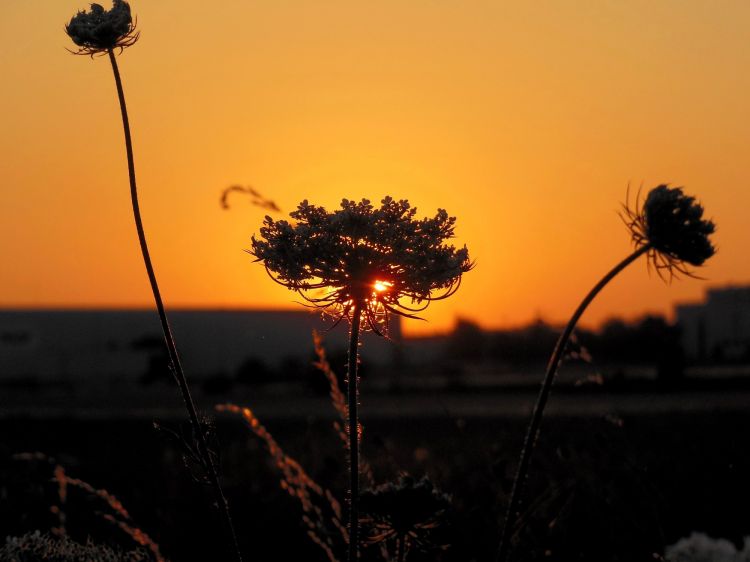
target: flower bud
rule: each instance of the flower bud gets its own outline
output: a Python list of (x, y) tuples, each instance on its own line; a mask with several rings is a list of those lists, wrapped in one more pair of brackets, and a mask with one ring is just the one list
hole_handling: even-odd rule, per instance
[(132, 45), (137, 41), (139, 33), (135, 29), (129, 4), (123, 0), (114, 0), (112, 9), (107, 11), (99, 4), (92, 4), (89, 12), (79, 11), (65, 27), (65, 31), (79, 48), (76, 54), (85, 54), (92, 55), (105, 52), (114, 48), (122, 48)]
[(677, 187), (673, 188), (663, 184), (651, 189), (641, 207), (634, 209), (624, 206), (623, 218), (630, 230), (636, 247), (648, 246), (649, 263), (655, 267), (660, 276), (666, 271), (673, 277), (678, 273), (690, 276), (694, 276), (687, 266), (702, 266), (716, 251), (709, 237), (715, 230), (715, 224), (711, 221), (703, 218), (704, 209), (693, 197), (684, 194), (682, 188)]

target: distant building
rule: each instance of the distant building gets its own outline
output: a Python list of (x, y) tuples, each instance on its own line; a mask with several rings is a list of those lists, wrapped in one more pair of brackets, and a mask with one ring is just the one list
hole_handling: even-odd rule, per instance
[[(30, 377), (42, 380), (73, 380), (81, 378), (146, 375), (156, 362), (162, 369), (167, 359), (157, 312), (153, 310), (0, 310), (0, 380)], [(234, 376), (247, 362), (277, 370), (292, 362), (307, 366), (313, 357), (312, 330), (316, 329), (323, 334), (327, 351), (347, 349), (348, 332), (346, 322), (327, 332), (332, 323), (322, 319), (319, 313), (305, 311), (207, 310), (175, 310), (168, 313), (183, 364), (190, 377)], [(390, 341), (370, 333), (363, 334), (364, 344), (361, 349), (363, 360), (375, 365), (391, 365), (396, 359), (401, 338), (400, 318), (394, 315), (389, 329)]]
[(682, 331), (682, 344), (687, 359), (691, 361), (750, 361), (750, 286), (730, 286), (708, 289), (705, 302), (680, 304), (676, 306), (676, 320)]

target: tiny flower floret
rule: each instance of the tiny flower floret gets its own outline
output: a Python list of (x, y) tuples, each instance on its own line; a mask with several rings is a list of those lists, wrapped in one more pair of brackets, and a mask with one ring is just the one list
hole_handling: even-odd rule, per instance
[(387, 196), (378, 209), (365, 199), (358, 203), (344, 199), (339, 210), (329, 213), (323, 208), (304, 201), (290, 215), (295, 223), (266, 217), (258, 239), (253, 237), (250, 253), (263, 263), (273, 279), (292, 290), (299, 292), (308, 302), (320, 307), (335, 307), (344, 316), (350, 316), (355, 304), (359, 305), (370, 328), (378, 332), (377, 326), (383, 326), (388, 313), (394, 313), (410, 317), (427, 307), (430, 301), (448, 297), (457, 290), (463, 273), (472, 268), (466, 247), (458, 249), (444, 242), (454, 235), (455, 218), (440, 209), (434, 218), (415, 219), (416, 210), (406, 200), (396, 201)]
[(89, 12), (79, 11), (65, 27), (65, 31), (79, 48), (74, 54), (95, 55), (116, 48), (122, 49), (133, 44), (137, 41), (139, 34), (135, 29), (129, 4), (123, 0), (114, 0), (112, 8), (107, 12), (100, 4), (92, 3)]
[(711, 221), (703, 218), (704, 208), (691, 196), (685, 195), (680, 187), (671, 188), (666, 185), (659, 185), (651, 190), (640, 207), (634, 210), (625, 205), (623, 217), (631, 231), (634, 243), (638, 247), (649, 245), (649, 263), (653, 264), (660, 276), (665, 269), (672, 276), (676, 276), (675, 271), (685, 275), (692, 276), (688, 266), (698, 267), (715, 254), (715, 248), (708, 237), (715, 232), (715, 224)]

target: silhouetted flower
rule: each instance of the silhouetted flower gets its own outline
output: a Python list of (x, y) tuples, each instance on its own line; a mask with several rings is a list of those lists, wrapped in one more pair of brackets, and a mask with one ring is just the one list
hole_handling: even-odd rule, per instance
[(685, 264), (698, 267), (715, 254), (715, 249), (708, 237), (715, 232), (715, 224), (710, 220), (703, 219), (703, 208), (693, 197), (685, 195), (680, 187), (671, 188), (666, 185), (659, 185), (650, 191), (640, 208), (632, 209), (626, 204), (624, 208), (624, 220), (631, 231), (634, 243), (638, 247), (649, 246), (648, 256), (649, 262), (654, 265), (660, 276), (665, 269), (671, 276), (675, 276), (675, 271), (690, 276), (694, 276)]
[(74, 54), (93, 55), (106, 52), (111, 49), (118, 48), (122, 49), (134, 44), (140, 35), (135, 29), (129, 4), (123, 0), (113, 0), (113, 8), (107, 12), (101, 5), (95, 3), (91, 4), (90, 12), (80, 11), (75, 15), (65, 27), (65, 31), (79, 48)]
[(401, 475), (396, 482), (390, 482), (363, 492), (360, 497), (361, 522), (366, 543), (372, 545), (392, 540), (396, 541), (396, 548), (402, 551), (401, 560), (411, 547), (426, 551), (433, 548), (446, 548), (447, 542), (438, 536), (437, 531), (444, 525), (446, 511), (451, 507), (451, 497), (437, 490), (426, 476), (418, 480), (406, 475)]
[(576, 325), (588, 307), (603, 288), (622, 271), (642, 255), (646, 255), (649, 265), (653, 264), (660, 277), (664, 278), (664, 271), (668, 272), (670, 279), (678, 272), (688, 276), (693, 276), (688, 266), (700, 266), (716, 252), (708, 237), (716, 230), (713, 221), (703, 219), (703, 208), (694, 198), (684, 194), (681, 188), (671, 188), (666, 185), (658, 185), (649, 192), (644, 202), (640, 205), (640, 191), (636, 199), (635, 209), (630, 207), (628, 195), (621, 217), (629, 229), (636, 249), (616, 265), (588, 292), (574, 312), (560, 336), (550, 358), (540, 392), (529, 424), (519, 460), (503, 524), (499, 548), (496, 558), (497, 562), (507, 562), (511, 552), (511, 536), (520, 512), (521, 492), (528, 473), (534, 448), (537, 441), (544, 413), (555, 377)]
[[(472, 268), (466, 247), (459, 249), (443, 243), (453, 236), (455, 219), (441, 209), (434, 218), (414, 219), (416, 212), (405, 199), (398, 202), (387, 196), (378, 210), (365, 199), (358, 203), (344, 199), (339, 210), (329, 213), (322, 207), (311, 205), (305, 200), (290, 215), (297, 223), (291, 224), (285, 220), (276, 221), (267, 216), (260, 231), (261, 239), (253, 238), (250, 253), (263, 262), (270, 276), (279, 283), (301, 294), (308, 302), (320, 307), (336, 307), (341, 317), (349, 316), (358, 302), (369, 327), (378, 332), (377, 326), (384, 326), (389, 312), (415, 318), (414, 313), (425, 309), (431, 301), (448, 297), (458, 289), (462, 274)], [(399, 299), (409, 299), (409, 305), (402, 303)]]
[(65, 27), (65, 31), (79, 48), (72, 54), (87, 55), (107, 54), (112, 68), (123, 126), (132, 207), (140, 248), (163, 333), (169, 359), (170, 369), (175, 378), (190, 418), (196, 449), (194, 457), (204, 470), (213, 490), (215, 504), (220, 511), (230, 540), (223, 544), (233, 551), (232, 559), (240, 561), (241, 556), (226, 498), (223, 492), (212, 454), (207, 442), (207, 437), (198, 415), (178, 354), (149, 252), (139, 206), (133, 147), (123, 84), (114, 52), (115, 48), (123, 49), (134, 44), (140, 36), (132, 17), (130, 6), (125, 0), (113, 0), (112, 8), (107, 12), (100, 4), (92, 3), (89, 12), (79, 11)]

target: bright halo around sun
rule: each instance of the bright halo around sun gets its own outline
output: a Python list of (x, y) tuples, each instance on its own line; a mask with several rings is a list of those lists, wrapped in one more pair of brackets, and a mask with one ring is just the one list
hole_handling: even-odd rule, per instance
[(375, 281), (373, 286), (376, 292), (383, 292), (387, 291), (391, 286), (392, 288), (392, 283), (391, 283), (387, 281), (381, 281), (377, 280), (379, 281)]

